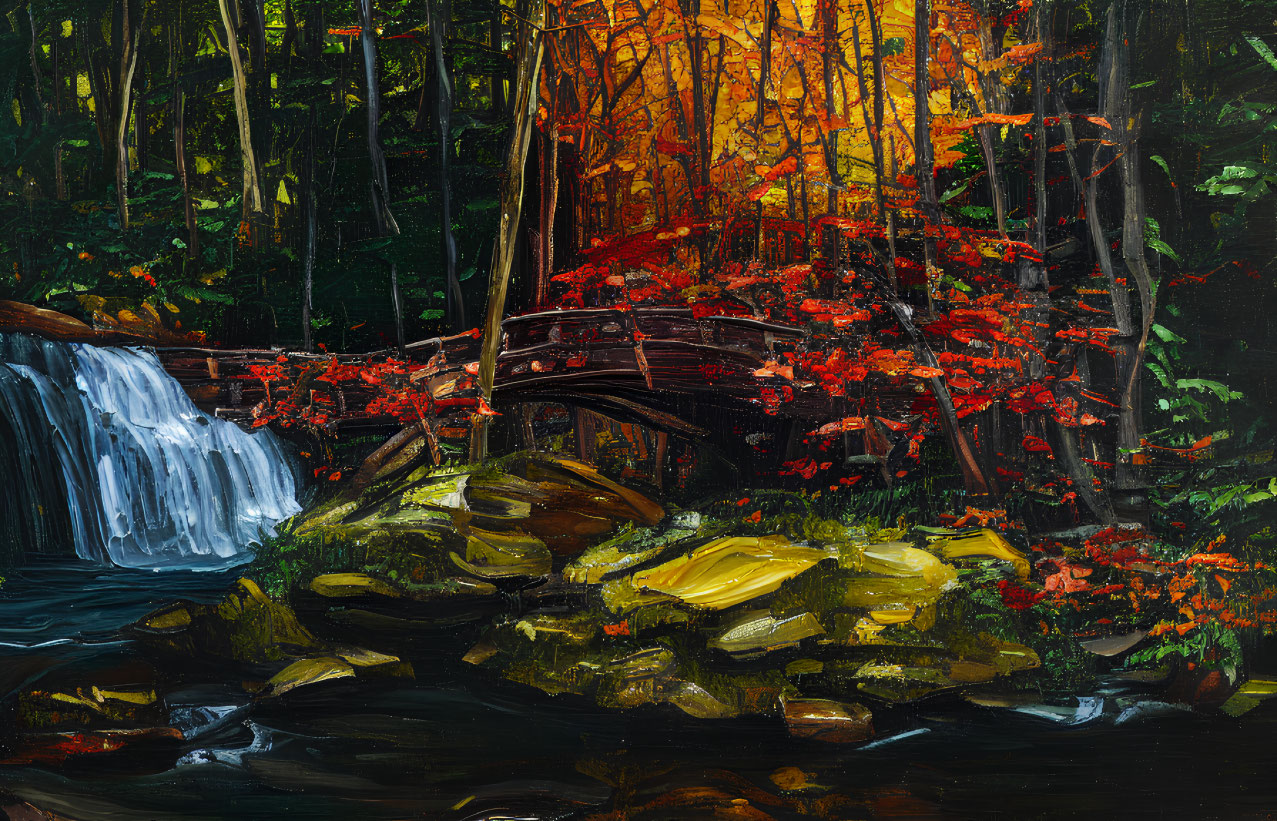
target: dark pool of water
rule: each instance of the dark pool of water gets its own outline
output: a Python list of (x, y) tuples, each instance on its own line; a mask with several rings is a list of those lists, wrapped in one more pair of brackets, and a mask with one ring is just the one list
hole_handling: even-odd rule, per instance
[[(500, 682), (455, 661), (467, 638), (454, 629), (429, 640), (413, 662), (418, 676), (411, 687), (324, 687), (273, 706), (253, 707), (235, 682), (209, 683), (193, 679), (168, 694), (175, 721), (202, 726), (184, 745), (158, 755), (87, 758), (62, 767), (0, 766), (0, 806), (17, 798), (76, 819), (197, 818), (582, 818), (596, 815), (633, 818), (1269, 818), (1277, 804), (1277, 710), (1265, 705), (1238, 719), (1196, 714), (1150, 703), (1146, 697), (1114, 686), (1096, 693), (1070, 724), (949, 699), (894, 717), (877, 743), (859, 748), (790, 739), (774, 720), (696, 721), (664, 708), (609, 713), (572, 698), (553, 698)], [(30, 567), (0, 585), (0, 685), (8, 692), (60, 665), (129, 659), (136, 650), (119, 636), (118, 628), (172, 598), (216, 599), (235, 574), (141, 573), (65, 564)], [(809, 785), (793, 791), (795, 772)]]

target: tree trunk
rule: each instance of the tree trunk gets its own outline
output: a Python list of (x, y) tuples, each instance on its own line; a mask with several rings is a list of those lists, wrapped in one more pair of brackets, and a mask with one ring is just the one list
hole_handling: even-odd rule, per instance
[(1142, 447), (1141, 437), (1140, 376), (1156, 305), (1151, 273), (1144, 253), (1146, 216), (1139, 164), (1139, 136), (1141, 113), (1132, 109), (1129, 87), (1129, 55), (1134, 34), (1129, 28), (1125, 3), (1116, 8), (1110, 7), (1109, 26), (1113, 28), (1116, 14), (1122, 15), (1116, 22), (1116, 35), (1105, 39), (1113, 47), (1111, 83), (1106, 90), (1116, 103), (1109, 120), (1117, 137), (1119, 155), (1117, 162), (1123, 197), (1122, 253), (1128, 276), (1135, 281), (1140, 304), (1140, 330), (1130, 352), (1125, 378), (1119, 385), (1119, 431), (1127, 444), (1121, 445), (1116, 459), (1115, 484), (1118, 488), (1136, 491), (1144, 486), (1136, 454)]
[[(873, 48), (874, 82), (872, 97), (873, 103), (873, 118), (870, 122), (868, 97), (870, 96), (864, 74), (864, 63), (861, 52), (858, 26), (853, 28), (853, 43), (863, 115), (866, 123), (866, 131), (871, 147), (874, 165), (874, 187), (878, 218), (885, 228), (887, 221), (885, 201), (882, 183), (884, 172), (882, 137), (882, 125), (884, 113), (883, 87), (885, 80), (882, 75), (883, 67), (881, 52), (881, 34), (878, 28), (874, 0), (866, 0)], [(887, 260), (886, 266), (892, 291), (898, 293), (898, 286), (894, 256)]]
[[(951, 395), (943, 377), (928, 377), (929, 386), (938, 406), (940, 425), (961, 470), (967, 492), (976, 495), (987, 495), (996, 491), (993, 480), (958, 419)], [(888, 303), (899, 324), (911, 341), (916, 360), (923, 367), (939, 369), (938, 359), (912, 320), (910, 308), (893, 296)]]
[(115, 137), (116, 163), (117, 208), (121, 231), (129, 231), (128, 188), (129, 160), (127, 135), (132, 105), (132, 86), (139, 55), (138, 41), (144, 28), (145, 15), (134, 30), (130, 17), (130, 0), (122, 0), (123, 31), (119, 86), (119, 111)]
[(389, 208), (389, 186), (386, 162), (379, 135), (380, 99), (377, 75), (377, 58), (373, 17), (372, 0), (358, 0), (361, 23), (361, 41), (365, 72), (367, 123), (367, 138), (370, 161), (370, 180), (371, 198), (375, 224), (379, 235), (391, 234), (399, 235), (399, 228)]
[(199, 235), (193, 199), (191, 193), (186, 153), (185, 93), (175, 75), (173, 80), (172, 109), (174, 136), (174, 154), (175, 166), (183, 194), (184, 217), (188, 235), (187, 244), (187, 258), (194, 261), (199, 255)]
[(270, 162), (270, 142), (272, 129), (270, 125), (271, 85), (266, 60), (267, 53), (266, 24), (264, 0), (247, 0), (252, 38), (252, 50), (250, 56), (251, 68), (250, 75), (253, 81), (253, 118), (257, 125), (254, 135), (254, 152), (264, 166)]
[(540, 211), (538, 223), (540, 246), (538, 250), (538, 272), (534, 295), (534, 307), (539, 308), (545, 307), (549, 282), (554, 273), (554, 225), (558, 196), (558, 135), (557, 128), (549, 126), (541, 135), (542, 149), (539, 153), (540, 165)]
[(926, 235), (924, 241), (926, 272), (926, 289), (929, 311), (934, 312), (932, 301), (932, 280), (938, 274), (936, 241), (929, 231), (939, 225), (940, 219), (934, 177), (934, 159), (930, 131), (929, 95), (930, 91), (929, 62), (930, 40), (930, 0), (915, 0), (915, 92), (916, 102), (914, 138), (915, 154), (915, 173), (917, 180), (917, 195), (920, 201)]
[(243, 220), (247, 223), (251, 213), (261, 213), (263, 209), (255, 154), (252, 139), (246, 89), (247, 80), (240, 55), (236, 28), (229, 5), (230, 0), (218, 0), (220, 14), (227, 40), (227, 48), (230, 56), (233, 76), (233, 96), (238, 127), (242, 169)]
[(457, 249), (451, 221), (451, 185), (450, 162), (453, 150), (451, 135), (451, 117), (453, 105), (453, 87), (444, 51), (444, 44), (451, 18), (451, 0), (430, 0), (430, 32), (435, 79), (435, 119), (437, 131), (440, 204), (440, 231), (446, 290), (446, 316), (449, 328), (455, 333), (465, 329), (466, 323), (464, 302), (457, 270)]
[[(505, 92), (505, 77), (495, 73), (490, 79), (491, 86), (490, 91), (492, 109), (493, 113), (499, 116), (503, 116), (506, 109)], [(504, 52), (502, 21), (502, 9), (498, 4), (494, 9), (489, 24), (489, 34), (490, 46), (494, 52)]]
[(395, 322), (396, 340), (397, 347), (401, 360), (405, 355), (405, 342), (401, 296), (397, 272), (397, 264), (393, 262), (390, 265), (390, 277), (392, 304)]
[[(545, 0), (531, 0), (529, 11), (530, 26), (527, 39), (521, 43), (516, 76), (514, 121), (500, 197), (501, 213), (490, 278), (479, 374), (479, 393), (485, 401), (491, 401), (494, 382), (496, 361), (501, 343), (501, 329), (522, 207), (526, 157), (535, 120), (538, 78), (544, 52), (544, 38), (541, 28), (545, 15)], [(471, 445), (471, 461), (481, 461), (487, 456), (487, 417), (481, 417), (473, 429)]]
[(302, 323), (303, 327), (303, 349), (309, 353), (313, 348), (312, 327), (313, 283), (317, 241), (318, 205), (316, 194), (316, 178), (315, 155), (317, 135), (317, 115), (316, 108), (312, 103), (308, 121), (303, 172), (303, 204), (305, 216), (306, 230), (303, 270)]

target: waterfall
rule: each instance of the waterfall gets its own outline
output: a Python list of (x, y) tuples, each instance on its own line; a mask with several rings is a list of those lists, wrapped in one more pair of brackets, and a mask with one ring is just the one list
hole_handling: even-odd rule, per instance
[(232, 423), (202, 414), (152, 352), (131, 348), (106, 348), (48, 341), (21, 334), (0, 334), (0, 469), (11, 489), (0, 495), (0, 554), (65, 553), (71, 544), (80, 558), (127, 567), (208, 569), (224, 567), (247, 559), (244, 548), (272, 533), (272, 526), (299, 511), (293, 468), (279, 440), (271, 431), (246, 432)]

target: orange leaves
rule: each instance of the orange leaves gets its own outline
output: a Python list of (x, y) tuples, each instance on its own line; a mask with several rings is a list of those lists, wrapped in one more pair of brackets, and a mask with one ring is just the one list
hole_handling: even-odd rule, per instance
[(1028, 43), (1016, 45), (1004, 52), (1003, 57), (1013, 64), (1026, 62), (1030, 59), (1039, 54), (1042, 50), (1042, 45), (1039, 41), (1038, 43)]
[(794, 379), (794, 371), (792, 366), (782, 366), (775, 361), (768, 360), (763, 367), (752, 372), (755, 377), (768, 378), (779, 376), (791, 381)]
[(840, 314), (847, 313), (853, 307), (845, 303), (809, 298), (804, 300), (799, 306), (799, 310), (805, 313), (816, 314)]
[(953, 123), (951, 127), (959, 129), (964, 129), (982, 125), (1012, 125), (1021, 126), (1028, 125), (1033, 119), (1034, 114), (1012, 115), (996, 114), (990, 113), (979, 117), (966, 119)]
[(774, 166), (759, 165), (755, 167), (755, 171), (767, 181), (773, 181), (783, 176), (794, 173), (798, 168), (798, 163), (795, 157), (791, 156)]
[(867, 420), (863, 417), (851, 416), (838, 421), (825, 424), (810, 434), (825, 437), (829, 437), (852, 431), (864, 430), (867, 424)]

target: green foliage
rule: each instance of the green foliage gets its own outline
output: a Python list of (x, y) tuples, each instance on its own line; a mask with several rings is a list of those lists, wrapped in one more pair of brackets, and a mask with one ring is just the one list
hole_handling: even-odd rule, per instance
[[(110, 32), (119, 12), (116, 0), (37, 3), (32, 9), (36, 49), (25, 24), (0, 35), (0, 68), (8, 92), (0, 125), (0, 295), (86, 316), (78, 297), (93, 296), (134, 311), (145, 302), (178, 307), (168, 321), (228, 342), (296, 342), (302, 336), (300, 297), (306, 257), (306, 205), (309, 190), (318, 204), (312, 312), (331, 321), (312, 329), (315, 340), (332, 348), (373, 346), (394, 334), (388, 265), (397, 264), (409, 335), (427, 335), (444, 330), (439, 219), (438, 142), (424, 96), (434, 87), (433, 65), (418, 43), (428, 43), (426, 0), (375, 3), (381, 32), (377, 47), (382, 112), (381, 135), (391, 177), (390, 204), (402, 233), (379, 241), (372, 230), (362, 51), (348, 34), (322, 34), (312, 53), (311, 32), (348, 29), (359, 22), (355, 5), (329, 0), (266, 3), (265, 54), (259, 54), (250, 14), (238, 36), (248, 75), (248, 114), (264, 205), (262, 214), (245, 213), (241, 196), (239, 132), (230, 89), (230, 66), (216, 4), (136, 3), (147, 15), (133, 87), (134, 109), (127, 130), (129, 231), (121, 231), (115, 176), (120, 45)], [(481, 289), (496, 216), (492, 197), (508, 131), (504, 112), (494, 112), (487, 78), (509, 73), (508, 38), (486, 47), (494, 4), (488, 0), (456, 2), (446, 47), (457, 93), (451, 122), (453, 225), (471, 315)], [(177, 92), (184, 102), (186, 178), (176, 163)], [(194, 235), (187, 225), (186, 200), (194, 204)], [(307, 174), (307, 152), (314, 152), (314, 175)], [(126, 272), (142, 268), (155, 283)]]

